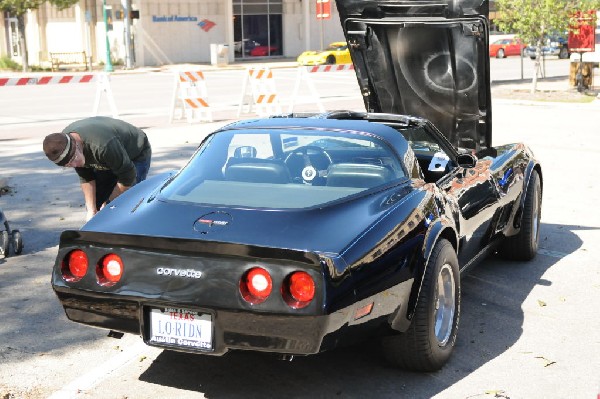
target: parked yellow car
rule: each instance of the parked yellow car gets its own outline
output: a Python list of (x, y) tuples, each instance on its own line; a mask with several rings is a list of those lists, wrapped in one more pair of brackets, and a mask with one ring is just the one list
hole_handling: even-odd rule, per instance
[(347, 64), (352, 63), (347, 44), (346, 42), (332, 42), (325, 50), (319, 51), (306, 51), (298, 56), (297, 61), (299, 65), (311, 65), (334, 64)]

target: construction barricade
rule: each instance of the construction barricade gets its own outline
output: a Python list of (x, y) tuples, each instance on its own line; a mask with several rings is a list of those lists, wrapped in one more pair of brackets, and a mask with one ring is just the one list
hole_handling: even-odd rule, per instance
[[(300, 97), (303, 97), (307, 98), (305, 102), (309, 101), (316, 104), (321, 112), (325, 111), (322, 101), (311, 78), (311, 74), (316, 73), (321, 73), (336, 72), (354, 70), (354, 64), (338, 64), (336, 65), (301, 66), (299, 66), (297, 72), (296, 81), (289, 107), (288, 112), (292, 113), (295, 105)], [(300, 96), (300, 90), (303, 83), (304, 83), (303, 89), (305, 89), (303, 95)], [(305, 95), (307, 92), (308, 96)]]
[(213, 122), (212, 112), (208, 100), (208, 92), (203, 72), (198, 70), (193, 71), (180, 71), (175, 74), (175, 84), (172, 103), (169, 120), (170, 124), (174, 120), (178, 111), (177, 119), (181, 119), (185, 117), (189, 123), (196, 122)]
[(252, 106), (255, 106), (257, 115), (263, 117), (275, 114), (282, 114), (282, 108), (278, 96), (272, 71), (267, 67), (260, 67), (258, 68), (248, 68), (244, 80), (242, 88), (242, 94), (238, 110), (238, 117), (242, 114), (244, 105), (248, 105), (247, 113), (252, 113)]
[(110, 85), (110, 78), (108, 74), (104, 73), (99, 74), (69, 75), (30, 76), (28, 77), (0, 77), (0, 87), (7, 86), (45, 85), (56, 84), (75, 84), (96, 83), (96, 94), (92, 114), (95, 117), (98, 113), (102, 94), (106, 96), (113, 118), (119, 117)]

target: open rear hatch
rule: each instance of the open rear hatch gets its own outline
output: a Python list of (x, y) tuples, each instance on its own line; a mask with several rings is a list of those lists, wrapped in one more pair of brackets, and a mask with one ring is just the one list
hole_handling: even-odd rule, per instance
[(367, 111), (418, 116), (430, 120), (455, 146), (478, 149), (491, 147), (491, 104), (489, 71), (488, 24), (488, 1), (462, 0), (449, 1), (349, 0), (336, 0), (341, 21), (351, 54)]

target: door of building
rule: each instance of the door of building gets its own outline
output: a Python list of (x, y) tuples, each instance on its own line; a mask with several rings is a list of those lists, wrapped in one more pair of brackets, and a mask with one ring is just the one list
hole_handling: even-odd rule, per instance
[(233, 0), (234, 28), (234, 53), (236, 58), (246, 58), (279, 56), (283, 54), (283, 50), (282, 45), (283, 41), (282, 12), (282, 0)]

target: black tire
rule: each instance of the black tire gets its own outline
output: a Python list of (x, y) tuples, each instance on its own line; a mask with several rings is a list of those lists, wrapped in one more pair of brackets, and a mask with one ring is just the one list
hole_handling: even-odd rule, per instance
[(329, 55), (326, 59), (326, 64), (330, 65), (335, 64), (336, 64), (336, 60), (335, 56), (331, 55)]
[(506, 58), (505, 53), (503, 49), (498, 49), (496, 56), (496, 58)]
[(21, 254), (23, 250), (23, 243), (22, 236), (19, 230), (15, 229), (13, 230), (12, 231), (12, 238), (11, 243), (14, 254), (17, 255)]
[(9, 248), (9, 236), (7, 231), (1, 231), (0, 234), (0, 258), (4, 258), (8, 256)]
[(569, 52), (567, 48), (566, 47), (562, 47), (560, 50), (559, 55), (559, 59), (565, 59), (569, 58)]
[(539, 243), (539, 231), (541, 216), (542, 196), (541, 183), (539, 175), (537, 171), (533, 171), (530, 178), (526, 191), (524, 205), (521, 220), (521, 226), (518, 234), (506, 238), (503, 243), (500, 250), (500, 254), (507, 259), (522, 261), (528, 261), (534, 258), (537, 254)]
[[(460, 314), (460, 279), (458, 261), (454, 248), (447, 240), (441, 239), (435, 246), (429, 259), (414, 315), (409, 329), (405, 332), (383, 337), (382, 344), (384, 355), (391, 364), (407, 370), (426, 372), (439, 370), (448, 360), (453, 350), (456, 339)], [(440, 287), (445, 294), (440, 297)]]

